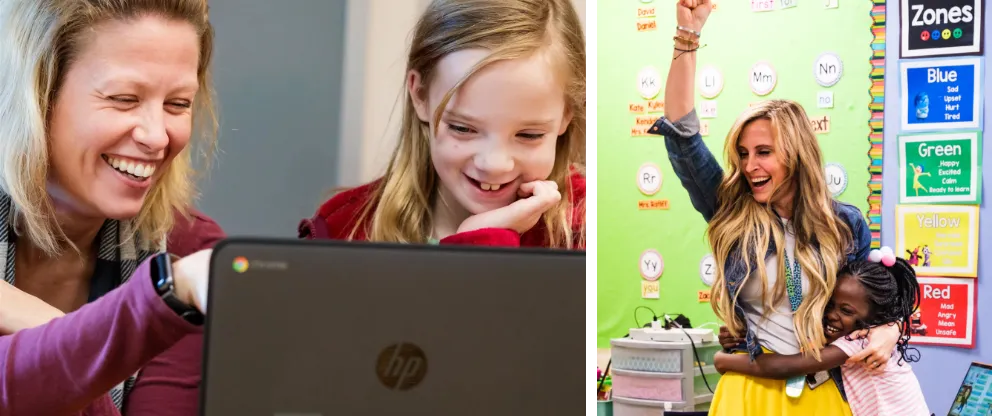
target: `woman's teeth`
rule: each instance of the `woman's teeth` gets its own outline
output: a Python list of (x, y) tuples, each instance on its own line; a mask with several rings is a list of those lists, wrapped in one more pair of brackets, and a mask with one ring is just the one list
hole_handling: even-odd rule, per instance
[(104, 156), (104, 160), (115, 169), (123, 173), (126, 173), (138, 178), (147, 178), (153, 175), (156, 169), (155, 165), (116, 158), (109, 156)]

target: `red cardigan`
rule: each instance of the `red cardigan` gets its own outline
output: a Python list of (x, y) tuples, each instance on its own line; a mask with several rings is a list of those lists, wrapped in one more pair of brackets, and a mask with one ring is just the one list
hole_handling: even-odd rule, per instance
[[(331, 239), (342, 240), (347, 239), (354, 228), (358, 217), (372, 196), (374, 189), (381, 179), (371, 183), (339, 193), (324, 203), (312, 218), (302, 220), (299, 226), (299, 237), (311, 239)], [(522, 234), (510, 229), (486, 228), (455, 234), (440, 240), (440, 244), (459, 244), (485, 246), (524, 247), (549, 247), (545, 226), (540, 221), (534, 228)], [(571, 176), (572, 207), (574, 220), (572, 226), (575, 237), (575, 249), (585, 249), (584, 231), (585, 215), (585, 176), (574, 172)], [(355, 234), (354, 240), (367, 240), (365, 230), (368, 224), (363, 224)]]

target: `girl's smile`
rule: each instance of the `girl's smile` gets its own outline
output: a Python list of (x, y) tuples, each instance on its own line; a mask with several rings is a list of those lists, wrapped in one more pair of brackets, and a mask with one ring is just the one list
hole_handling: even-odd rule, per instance
[(835, 289), (824, 315), (825, 335), (829, 343), (860, 328), (858, 323), (867, 320), (870, 309), (868, 302), (868, 294), (864, 287), (857, 279), (850, 275), (842, 275), (838, 279)]

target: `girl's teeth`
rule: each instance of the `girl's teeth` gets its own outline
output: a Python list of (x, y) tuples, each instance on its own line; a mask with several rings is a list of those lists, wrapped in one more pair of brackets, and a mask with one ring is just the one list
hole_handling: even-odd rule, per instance
[(111, 166), (118, 171), (130, 174), (137, 177), (146, 178), (152, 176), (156, 168), (154, 165), (137, 162), (106, 156), (105, 161)]

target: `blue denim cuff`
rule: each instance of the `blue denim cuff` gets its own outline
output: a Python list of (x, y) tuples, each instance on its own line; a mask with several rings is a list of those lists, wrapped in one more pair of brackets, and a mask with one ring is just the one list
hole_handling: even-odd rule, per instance
[(673, 122), (664, 117), (659, 118), (649, 130), (649, 133), (671, 137), (679, 137), (688, 139), (700, 132), (701, 122), (694, 108), (690, 112), (678, 120)]

